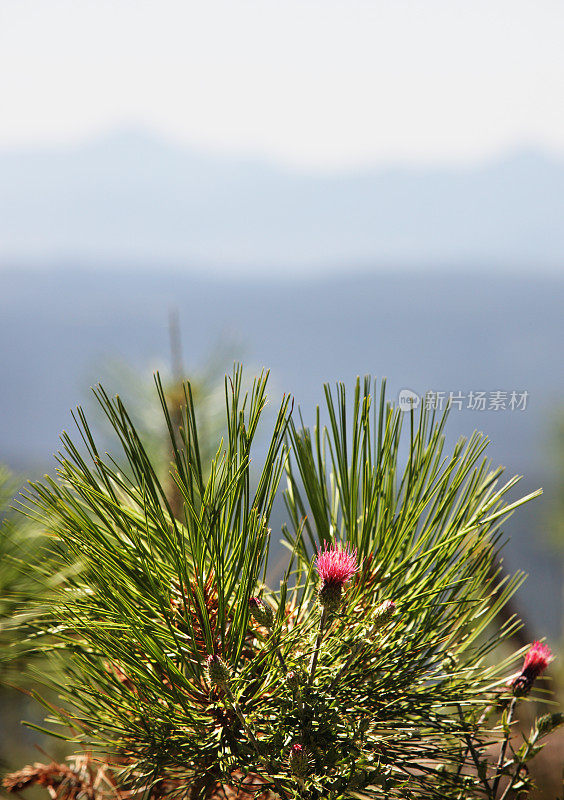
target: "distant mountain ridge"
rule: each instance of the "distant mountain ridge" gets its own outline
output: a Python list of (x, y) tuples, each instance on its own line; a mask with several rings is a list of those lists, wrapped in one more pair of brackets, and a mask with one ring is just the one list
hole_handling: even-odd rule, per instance
[(519, 153), (471, 167), (401, 167), (307, 174), (261, 161), (199, 152), (163, 141), (146, 133), (129, 131), (107, 135), (73, 147), (13, 152), (0, 149), (0, 258), (4, 264), (16, 261), (74, 260), (163, 262), (169, 265), (257, 270), (316, 268), (417, 266), (545, 267), (555, 269), (564, 264), (564, 162), (535, 151)]

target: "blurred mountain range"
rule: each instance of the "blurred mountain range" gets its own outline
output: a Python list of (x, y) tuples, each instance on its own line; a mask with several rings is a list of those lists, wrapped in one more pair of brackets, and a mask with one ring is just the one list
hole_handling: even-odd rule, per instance
[(116, 132), (78, 145), (21, 151), (0, 150), (0, 258), (20, 261), (89, 259), (93, 261), (154, 264), (262, 272), (340, 269), (345, 264), (361, 268), (405, 266), (420, 268), (431, 264), (452, 269), (480, 264), (505, 269), (561, 268), (564, 261), (564, 161), (536, 152), (521, 152), (468, 167), (396, 167), (310, 173), (279, 167), (264, 161), (201, 152), (167, 142), (140, 130)]
[(108, 363), (131, 365), (151, 380), (150, 371), (170, 364), (168, 316), (171, 307), (179, 311), (187, 371), (207, 362), (215, 341), (224, 343), (230, 358), (244, 359), (250, 372), (264, 365), (273, 369), (271, 394), (293, 393), (311, 423), (315, 404), (322, 400), (322, 382), (344, 379), (350, 387), (357, 373), (388, 377), (391, 400), (403, 389), (460, 393), (527, 392), (526, 410), (452, 410), (448, 426), (450, 441), (477, 428), (492, 438), (491, 459), (526, 477), (517, 495), (545, 485), (548, 494), (514, 516), (506, 528), (512, 539), (506, 556), (511, 568), (524, 567), (533, 576), (519, 595), (539, 633), (558, 634), (561, 628), (561, 565), (546, 549), (550, 489), (556, 485), (548, 455), (554, 418), (563, 413), (564, 381), (561, 352), (564, 333), (564, 162), (536, 152), (523, 152), (471, 167), (395, 168), (307, 174), (260, 161), (197, 152), (130, 130), (71, 147), (0, 153), (0, 460), (26, 474), (51, 467), (61, 428), (73, 429), (68, 409), (88, 397), (88, 386), (102, 379), (109, 390), (124, 391), (125, 369), (119, 387), (108, 381)]

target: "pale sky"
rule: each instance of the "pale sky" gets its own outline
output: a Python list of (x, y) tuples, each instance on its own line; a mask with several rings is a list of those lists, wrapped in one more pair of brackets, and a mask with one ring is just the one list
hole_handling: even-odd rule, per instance
[(143, 125), (175, 140), (194, 146), (264, 156), (304, 167), (337, 167), (386, 161), (432, 162), (473, 160), (518, 147), (542, 147), (564, 154), (564, 0), (247, 0), (0, 0), (0, 147), (65, 143), (122, 126)]

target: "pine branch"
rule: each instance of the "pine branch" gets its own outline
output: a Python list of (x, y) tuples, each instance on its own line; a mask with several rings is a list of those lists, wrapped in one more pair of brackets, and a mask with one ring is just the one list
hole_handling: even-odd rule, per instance
[[(384, 386), (375, 401), (372, 381), (357, 382), (350, 406), (343, 386), (326, 390), (326, 428), (318, 411), (313, 432), (291, 420), (291, 399), (284, 397), (272, 423), (271, 436), (257, 459), (255, 442), (266, 403), (267, 374), (260, 375), (246, 393), (239, 367), (225, 382), (225, 436), (207, 464), (191, 385), (183, 388), (185, 408), (179, 416), (157, 376), (156, 387), (168, 436), (177, 501), (171, 500), (170, 485), (157, 468), (124, 403), (98, 387), (96, 395), (116, 438), (117, 454), (102, 455), (83, 411), (75, 413), (82, 445), (64, 434), (57, 478), (33, 484), (27, 503), (58, 543), (59, 565), (65, 579), (33, 628), (33, 644), (61, 666), (65, 677), (51, 686), (62, 697), (60, 707), (49, 708), (50, 724), (71, 725), (71, 733), (58, 734), (121, 759), (117, 785), (141, 800), (137, 786), (152, 800), (162, 791), (198, 795), (246, 785), (247, 776), (259, 775), (257, 786), (273, 787), (280, 797), (339, 798), (361, 795), (377, 798), (456, 799), (496, 795), (505, 757), (503, 746), (492, 789), (481, 760), (482, 722), (470, 732), (460, 709), (471, 709), (473, 720), (495, 705), (519, 654), (499, 657), (499, 649), (520, 623), (511, 617), (500, 629), (494, 624), (523, 577), (502, 575), (496, 561), (504, 519), (526, 501), (505, 502), (515, 480), (503, 484), (483, 454), (487, 441), (477, 433), (445, 452), (445, 416), (438, 420), (424, 408), (408, 415), (386, 402)], [(289, 565), (278, 589), (266, 586), (272, 509), (283, 470), (287, 475)], [(249, 601), (264, 617), (258, 628), (249, 623)], [(479, 778), (460, 775), (470, 756)], [(398, 607), (392, 625), (388, 613)]]

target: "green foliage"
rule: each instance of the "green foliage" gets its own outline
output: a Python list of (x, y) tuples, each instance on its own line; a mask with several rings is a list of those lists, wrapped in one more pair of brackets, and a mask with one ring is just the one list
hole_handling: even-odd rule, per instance
[[(98, 388), (95, 393), (122, 447), (119, 460), (99, 452), (83, 412), (76, 415), (84, 446), (79, 449), (65, 433), (57, 477), (31, 486), (29, 511), (45, 522), (59, 543), (60, 568), (67, 576), (47, 616), (38, 620), (36, 633), (53, 660), (60, 660), (66, 676), (57, 687), (63, 705), (51, 708), (50, 721), (66, 725), (71, 741), (94, 750), (109, 763), (118, 786), (148, 798), (170, 793), (191, 798), (236, 797), (225, 793), (245, 782), (250, 796), (293, 798), (456, 798), (493, 795), (483, 750), (492, 735), (485, 711), (509, 703), (507, 680), (516, 656), (501, 659), (497, 647), (520, 623), (513, 619), (500, 630), (492, 622), (523, 576), (503, 577), (494, 563), (503, 519), (532, 496), (507, 504), (505, 497), (517, 479), (502, 485), (483, 454), (487, 439), (477, 433), (445, 455), (444, 424), (426, 411), (403, 413), (385, 401), (384, 386), (374, 406), (371, 381), (358, 382), (350, 412), (342, 385), (326, 393), (329, 428), (321, 427), (319, 410), (314, 432), (291, 421), (289, 398), (283, 399), (261, 465), (251, 470), (251, 450), (266, 400), (266, 374), (257, 379), (248, 395), (243, 393), (240, 368), (225, 383), (226, 440), (220, 444), (208, 472), (203, 468), (191, 386), (185, 386), (185, 408), (179, 433), (175, 428), (159, 378), (157, 388), (170, 436), (174, 479), (183, 501), (183, 514), (174, 514), (166, 492), (122, 402)], [(323, 543), (356, 548), (360, 567), (334, 614), (320, 609), (314, 558)], [(265, 584), (270, 539), (269, 520), (283, 469), (287, 469), (289, 526), (284, 531), (290, 562), (278, 589)], [(248, 601), (257, 595), (264, 601), (252, 619)]]
[(0, 678), (9, 679), (12, 671), (21, 669), (23, 657), (29, 650), (21, 640), (22, 628), (32, 613), (30, 607), (31, 602), (43, 598), (47, 591), (48, 581), (41, 578), (41, 566), (46, 558), (45, 538), (37, 527), (29, 523), (23, 516), (15, 514), (9, 506), (17, 490), (17, 483), (8, 469), (0, 465)]

